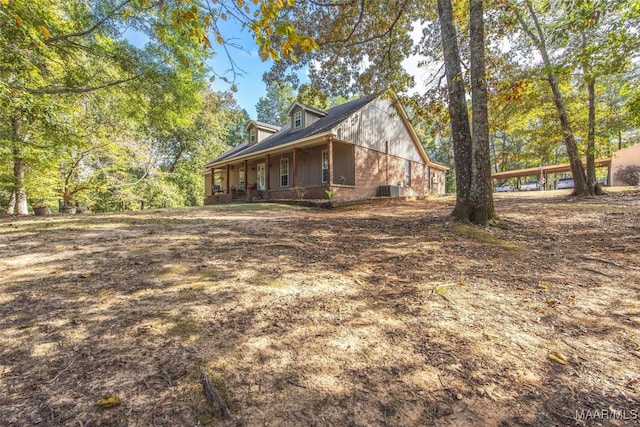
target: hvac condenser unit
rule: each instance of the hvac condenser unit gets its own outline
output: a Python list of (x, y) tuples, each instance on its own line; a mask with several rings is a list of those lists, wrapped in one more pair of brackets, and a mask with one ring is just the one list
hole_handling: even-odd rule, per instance
[(400, 186), (396, 185), (385, 185), (383, 186), (379, 186), (377, 190), (377, 197), (386, 197), (399, 198), (400, 196)]

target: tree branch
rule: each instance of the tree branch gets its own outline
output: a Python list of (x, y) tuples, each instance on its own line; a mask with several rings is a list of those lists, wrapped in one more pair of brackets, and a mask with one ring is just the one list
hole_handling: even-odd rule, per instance
[(54, 88), (45, 88), (37, 89), (21, 87), (11, 87), (11, 89), (19, 90), (34, 95), (54, 95), (72, 93), (78, 94), (91, 92), (103, 89), (125, 83), (136, 79), (140, 77), (140, 75), (135, 75), (135, 76), (110, 82), (102, 85), (91, 87), (86, 87), (70, 88), (66, 87)]
[(92, 33), (112, 18), (113, 18), (118, 11), (128, 4), (132, 2), (132, 0), (127, 0), (122, 3), (116, 7), (110, 12), (102, 19), (88, 29), (83, 31), (62, 35), (49, 38), (45, 40), (45, 44), (49, 45), (59, 41), (63, 41), (72, 38), (78, 37), (82, 37)]

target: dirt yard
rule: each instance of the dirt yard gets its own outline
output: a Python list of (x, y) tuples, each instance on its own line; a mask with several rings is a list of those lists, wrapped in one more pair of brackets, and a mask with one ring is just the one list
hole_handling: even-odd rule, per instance
[[(578, 201), (561, 192), (499, 195), (495, 200), (502, 227), (480, 228), (451, 222), (452, 199), (363, 205), (332, 210), (258, 204), (189, 209), (0, 220), (0, 424), (4, 426), (60, 425), (183, 426), (475, 426), (638, 425), (640, 418), (640, 191), (634, 190)], [(208, 403), (201, 385), (200, 367), (205, 369), (226, 401), (233, 418), (226, 422), (218, 406)]]

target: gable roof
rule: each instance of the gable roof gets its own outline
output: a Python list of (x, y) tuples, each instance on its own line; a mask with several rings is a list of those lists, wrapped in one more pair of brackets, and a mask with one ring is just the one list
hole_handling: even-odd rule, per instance
[(293, 110), (297, 107), (299, 107), (305, 110), (313, 112), (321, 116), (325, 116), (327, 113), (327, 111), (311, 106), (295, 101), (290, 107), (287, 112), (289, 116)]
[(253, 125), (258, 128), (263, 129), (271, 130), (275, 132), (279, 131), (282, 127), (255, 120), (250, 120), (245, 127), (245, 131), (246, 130), (252, 125)]
[(285, 125), (276, 133), (255, 144), (250, 146), (246, 143), (240, 144), (222, 155), (208, 162), (204, 167), (209, 167), (217, 163), (260, 152), (269, 150), (301, 140), (321, 135), (328, 132), (347, 118), (377, 97), (369, 96), (345, 103), (330, 109), (324, 112), (326, 115), (310, 125), (295, 132), (291, 131), (290, 124)]

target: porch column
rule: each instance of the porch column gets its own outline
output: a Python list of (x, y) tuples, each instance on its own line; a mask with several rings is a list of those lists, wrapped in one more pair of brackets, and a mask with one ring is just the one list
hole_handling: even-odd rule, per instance
[(328, 184), (331, 186), (333, 183), (333, 137), (329, 136), (327, 139), (328, 143), (328, 159), (329, 163), (328, 174)]
[(230, 192), (230, 183), (229, 185), (230, 179), (230, 167), (228, 163), (226, 166), (226, 194), (229, 194)]
[(212, 195), (215, 194), (215, 170), (213, 167), (211, 170), (211, 193)]
[(270, 190), (270, 156), (268, 153), (266, 156), (265, 176), (266, 184), (266, 190)]
[(294, 147), (293, 150), (292, 154), (293, 172), (293, 177), (292, 184), (293, 182), (293, 187), (297, 187), (298, 185), (298, 174), (297, 161), (297, 157), (298, 149)]
[(244, 187), (245, 192), (247, 191), (248, 177), (248, 160), (245, 160), (244, 163), (244, 181), (245, 189)]

